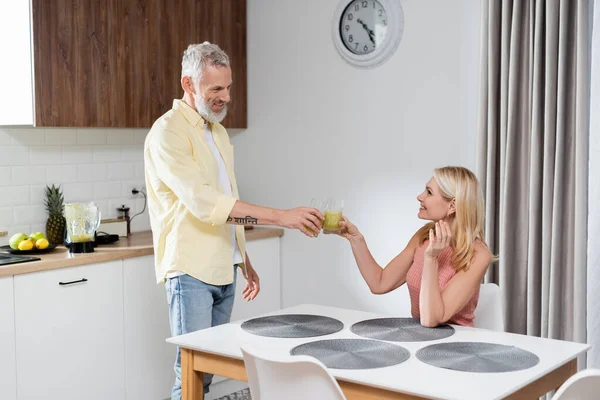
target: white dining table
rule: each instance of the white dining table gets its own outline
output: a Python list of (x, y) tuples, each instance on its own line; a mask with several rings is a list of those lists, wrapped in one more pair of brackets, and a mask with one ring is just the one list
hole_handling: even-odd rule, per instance
[[(455, 332), (452, 336), (437, 340), (414, 342), (387, 342), (399, 345), (410, 351), (410, 358), (402, 363), (388, 367), (368, 369), (327, 369), (338, 382), (348, 400), (383, 399), (442, 399), (465, 400), (506, 399), (534, 399), (558, 387), (577, 371), (577, 357), (590, 349), (591, 345), (453, 325)], [(181, 347), (183, 400), (203, 400), (202, 374), (209, 373), (247, 382), (247, 378), (240, 346), (246, 345), (266, 355), (277, 355), (288, 354), (292, 348), (301, 344), (318, 340), (361, 337), (351, 332), (350, 328), (354, 323), (368, 319), (394, 317), (373, 313), (318, 305), (304, 304), (262, 315), (295, 314), (311, 314), (330, 317), (340, 320), (345, 325), (341, 331), (323, 336), (303, 338), (276, 338), (260, 336), (246, 332), (241, 327), (243, 320), (170, 338), (166, 341)], [(530, 368), (513, 372), (489, 373), (463, 372), (436, 367), (420, 361), (415, 355), (418, 350), (432, 344), (446, 342), (485, 342), (518, 347), (539, 356), (539, 363)]]

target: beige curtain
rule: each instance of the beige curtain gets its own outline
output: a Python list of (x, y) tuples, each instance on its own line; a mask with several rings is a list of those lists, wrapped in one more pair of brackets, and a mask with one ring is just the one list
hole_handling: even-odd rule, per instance
[(486, 235), (492, 249), (501, 258), (486, 275), (486, 281), (498, 282), (503, 294), (507, 330), (517, 333), (586, 342), (586, 246), (589, 109), (590, 2), (582, 0), (487, 0), (484, 14), (478, 157), (478, 174), (484, 186), (487, 212)]
[(588, 298), (587, 325), (588, 343), (592, 345), (592, 349), (588, 353), (588, 368), (600, 368), (600, 240), (600, 191), (600, 0), (595, 0), (593, 7), (593, 25), (591, 65), (590, 128), (590, 146), (589, 177), (588, 181), (589, 189), (588, 204), (590, 205), (588, 209)]

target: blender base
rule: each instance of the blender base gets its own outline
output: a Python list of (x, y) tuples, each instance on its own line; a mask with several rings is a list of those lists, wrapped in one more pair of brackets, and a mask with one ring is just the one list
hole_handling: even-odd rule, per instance
[(94, 248), (92, 240), (88, 242), (73, 242), (69, 244), (69, 252), (72, 253), (89, 253), (94, 252)]

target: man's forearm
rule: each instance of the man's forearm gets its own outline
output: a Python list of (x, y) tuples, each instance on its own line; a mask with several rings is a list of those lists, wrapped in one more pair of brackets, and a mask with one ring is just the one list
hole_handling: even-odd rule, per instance
[(231, 212), (230, 213), (226, 223), (238, 225), (278, 225), (280, 222), (281, 211), (276, 209), (254, 205), (237, 200)]

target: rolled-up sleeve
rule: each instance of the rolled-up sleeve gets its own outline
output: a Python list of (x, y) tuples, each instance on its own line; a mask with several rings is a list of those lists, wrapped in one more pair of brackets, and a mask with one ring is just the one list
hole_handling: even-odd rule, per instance
[(149, 154), (155, 167), (157, 175), (164, 184), (168, 186), (191, 213), (202, 222), (217, 225), (225, 224), (237, 199), (221, 193), (209, 185), (205, 172), (193, 157), (192, 146), (188, 137), (182, 133), (178, 133), (164, 129), (159, 129), (153, 133), (152, 139), (148, 144)]

